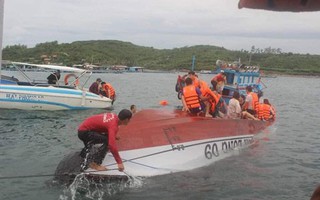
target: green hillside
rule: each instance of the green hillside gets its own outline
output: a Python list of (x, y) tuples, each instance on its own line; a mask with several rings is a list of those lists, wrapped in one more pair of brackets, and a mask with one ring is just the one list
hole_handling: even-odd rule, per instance
[(28, 48), (24, 45), (18, 45), (8, 46), (3, 49), (3, 59), (7, 60), (34, 63), (43, 63), (46, 58), (52, 63), (57, 63), (70, 66), (74, 64), (90, 63), (101, 65), (116, 65), (141, 66), (148, 69), (167, 70), (173, 70), (190, 69), (192, 62), (192, 55), (196, 57), (195, 65), (197, 70), (213, 70), (215, 67), (216, 60), (235, 61), (240, 59), (242, 63), (248, 64), (251, 56), (251, 65), (258, 65), (266, 72), (293, 74), (320, 75), (320, 55), (284, 53), (279, 49), (272, 49), (271, 47), (264, 49), (255, 49), (253, 46), (250, 52), (245, 50), (239, 51), (233, 51), (220, 47), (205, 45), (201, 45), (170, 49), (156, 49), (152, 47), (145, 47), (126, 42), (111, 40), (98, 40), (94, 41), (80, 41), (69, 43), (58, 44), (57, 41), (41, 43), (32, 48)]

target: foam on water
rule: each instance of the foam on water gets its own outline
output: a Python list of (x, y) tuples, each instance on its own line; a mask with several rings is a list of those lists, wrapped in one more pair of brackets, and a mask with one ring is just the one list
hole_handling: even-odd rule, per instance
[(71, 185), (65, 188), (62, 193), (59, 197), (60, 200), (66, 200), (70, 199), (74, 200), (86, 198), (84, 199), (105, 199), (113, 196), (120, 193), (127, 188), (138, 188), (142, 187), (144, 182), (142, 177), (134, 177), (127, 174), (127, 178), (123, 178), (118, 180), (98, 179), (88, 179), (84, 173), (82, 173), (77, 175)]

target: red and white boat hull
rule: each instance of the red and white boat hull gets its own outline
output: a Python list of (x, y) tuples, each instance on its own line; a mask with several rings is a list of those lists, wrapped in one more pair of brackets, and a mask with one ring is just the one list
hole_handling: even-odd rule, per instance
[[(206, 166), (233, 154), (239, 150), (248, 146), (253, 142), (255, 136), (269, 125), (269, 122), (238, 119), (218, 119), (199, 117), (190, 117), (186, 113), (179, 111), (151, 110), (145, 110), (137, 113), (127, 127), (120, 127), (119, 134), (121, 138), (118, 144), (119, 151), (125, 167), (125, 173), (115, 170), (92, 172), (90, 174), (99, 176), (108, 175), (122, 176), (127, 174), (134, 176), (142, 176), (146, 177), (166, 174), (193, 169)], [(109, 152), (102, 163), (109, 169), (117, 169), (117, 165), (112, 155)], [(92, 169), (87, 170), (92, 171)]]

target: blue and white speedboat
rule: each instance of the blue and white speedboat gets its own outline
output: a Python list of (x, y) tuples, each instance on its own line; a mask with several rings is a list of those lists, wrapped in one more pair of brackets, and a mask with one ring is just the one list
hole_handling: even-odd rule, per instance
[[(246, 96), (246, 87), (250, 85), (253, 89), (253, 92), (257, 93), (260, 98), (263, 94), (262, 90), (265, 86), (261, 80), (260, 70), (258, 66), (248, 66), (242, 65), (238, 62), (233, 62), (235, 63), (228, 65), (223, 61), (217, 60), (217, 68), (213, 72), (216, 74), (223, 72), (226, 74), (227, 81), (224, 86), (222, 92), (222, 97), (227, 104), (228, 104), (233, 95), (234, 91), (238, 91), (242, 95)], [(183, 76), (178, 75), (177, 83), (176, 84), (175, 89), (178, 94), (178, 98), (181, 99), (182, 89), (185, 85), (184, 81), (187, 76), (187, 74)]]
[[(80, 109), (103, 108), (108, 108), (112, 106), (112, 100), (108, 98), (90, 92), (85, 88), (83, 87), (90, 77), (92, 73), (91, 71), (63, 66), (45, 65), (12, 62), (13, 65), (20, 66), (31, 66), (43, 69), (54, 70), (58, 70), (66, 72), (71, 72), (71, 74), (67, 74), (71, 81), (67, 82), (68, 80), (64, 78), (66, 84), (50, 84), (43, 82), (36, 82), (32, 80), (21, 70), (20, 71), (26, 79), (24, 82), (16, 80), (10, 84), (4, 81), (0, 81), (0, 109), (11, 109), (34, 110), (69, 110)], [(82, 84), (80, 84), (80, 78)]]

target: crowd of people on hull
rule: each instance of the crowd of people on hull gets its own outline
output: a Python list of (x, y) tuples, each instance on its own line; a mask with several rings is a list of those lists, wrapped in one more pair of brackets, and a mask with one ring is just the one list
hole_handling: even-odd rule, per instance
[(183, 109), (193, 115), (202, 115), (206, 117), (216, 117), (222, 115), (220, 108), (224, 105), (221, 94), (217, 93), (216, 91), (212, 91), (206, 82), (198, 78), (194, 71), (190, 71), (184, 78), (185, 85), (182, 90), (182, 96), (181, 98), (183, 106)]
[(184, 82), (181, 93), (182, 94), (181, 98), (183, 106), (183, 110), (193, 115), (203, 116), (208, 117), (215, 117), (237, 119), (266, 120), (264, 121), (275, 120), (275, 110), (270, 103), (268, 99), (264, 99), (263, 103), (260, 103), (259, 100), (260, 96), (256, 93), (251, 90), (253, 90), (251, 86), (246, 86), (246, 95), (240, 95), (239, 91), (234, 91), (232, 99), (230, 99), (228, 107), (222, 98), (222, 94), (223, 86), (226, 82), (226, 75), (224, 72), (220, 73), (211, 79), (212, 88), (210, 88), (206, 82), (198, 78), (194, 71), (190, 71), (187, 75), (183, 76)]

